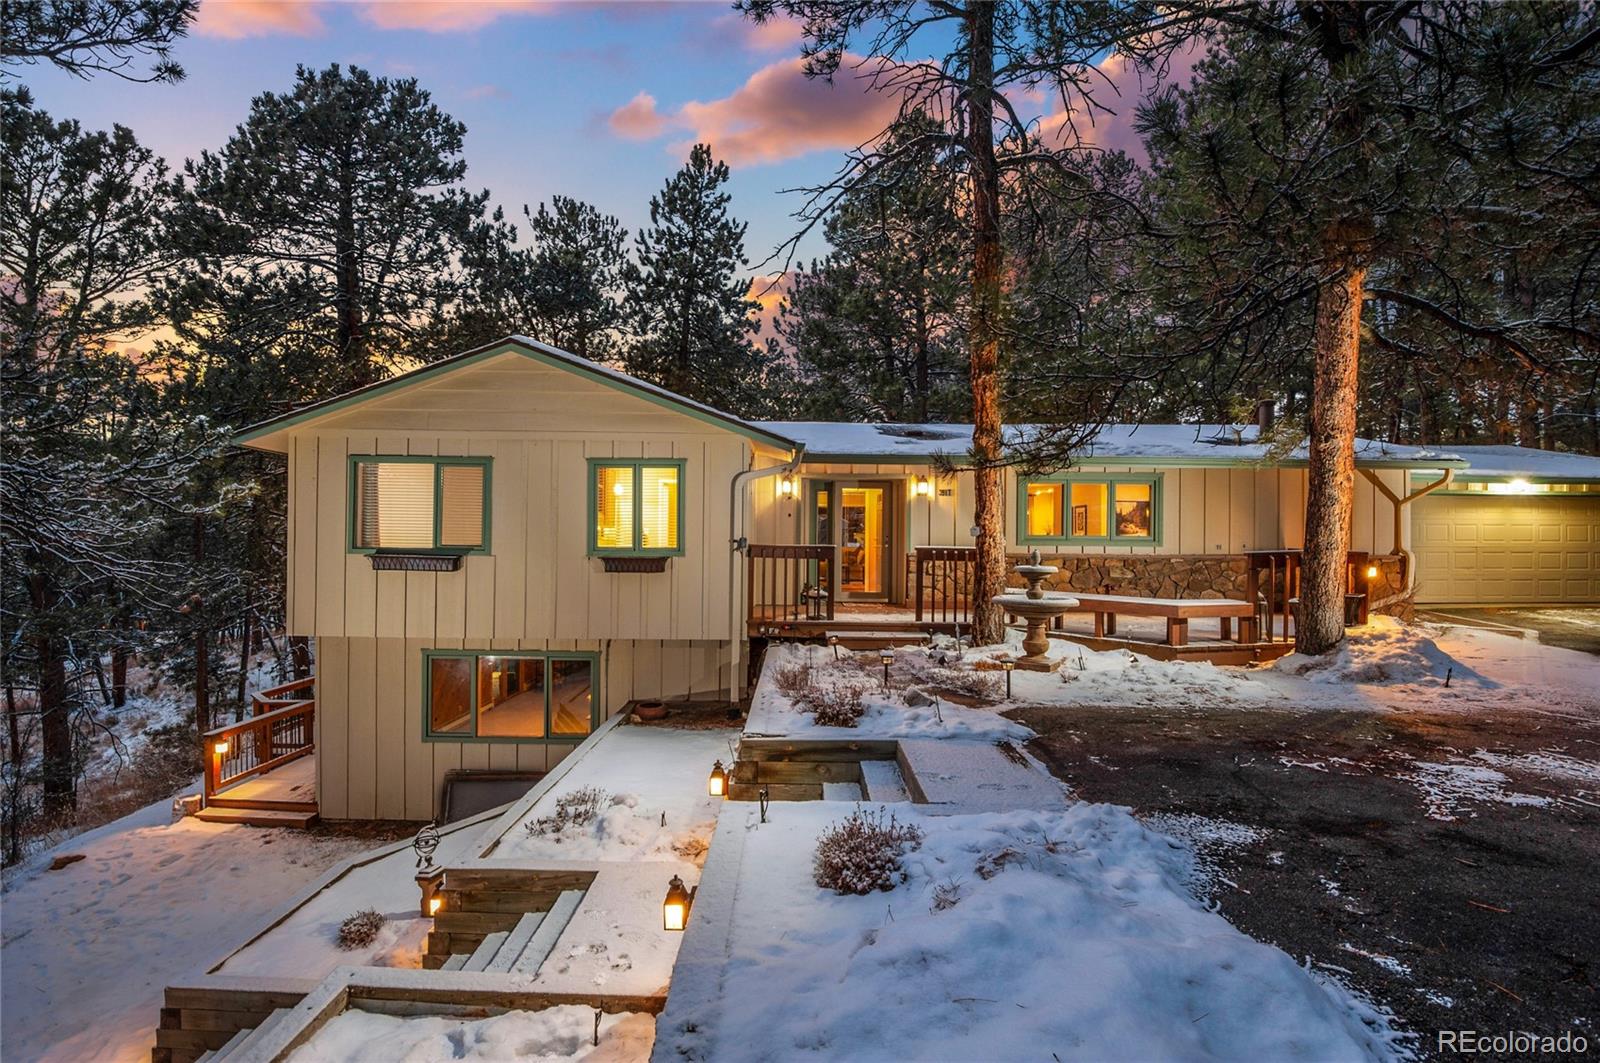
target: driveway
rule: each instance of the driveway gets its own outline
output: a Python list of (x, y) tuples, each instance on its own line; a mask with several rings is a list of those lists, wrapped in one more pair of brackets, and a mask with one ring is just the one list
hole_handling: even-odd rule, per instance
[(1442, 623), (1461, 623), (1498, 629), (1507, 627), (1535, 632), (1542, 643), (1600, 655), (1600, 607), (1575, 607), (1537, 609), (1509, 607), (1451, 608), (1439, 611), (1420, 610), (1419, 617)]
[(1242, 930), (1330, 970), (1392, 1010), (1419, 1037), (1418, 1050), (1424, 1058), (1438, 1057), (1436, 1030), (1582, 1032), (1594, 1046), (1600, 1028), (1600, 727), (1591, 716), (1503, 710), (1471, 713), (1042, 707), (1011, 712), (1040, 733), (1029, 748), (1084, 799), (1129, 805), (1142, 814), (1198, 815), (1217, 821), (1215, 835), (1235, 841), (1216, 855), (1211, 885), (1224, 914)]

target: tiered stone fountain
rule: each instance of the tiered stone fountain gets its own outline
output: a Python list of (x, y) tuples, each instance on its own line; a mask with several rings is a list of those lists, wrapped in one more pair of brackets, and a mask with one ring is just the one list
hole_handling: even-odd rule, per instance
[(1016, 667), (1037, 671), (1051, 671), (1060, 665), (1060, 658), (1051, 661), (1047, 656), (1049, 646), (1048, 627), (1052, 620), (1078, 605), (1078, 600), (1068, 595), (1046, 592), (1042, 585), (1045, 579), (1059, 570), (1056, 566), (1041, 564), (1039, 551), (1031, 551), (1029, 563), (1015, 566), (1014, 571), (1027, 582), (1027, 589), (1020, 594), (1014, 591), (994, 596), (992, 601), (1010, 614), (1023, 618), (1027, 625), (1022, 647), (1026, 654), (1015, 661)]

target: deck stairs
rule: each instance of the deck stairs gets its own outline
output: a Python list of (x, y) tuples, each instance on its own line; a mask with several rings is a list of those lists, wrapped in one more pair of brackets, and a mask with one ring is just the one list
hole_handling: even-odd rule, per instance
[(570, 921), (584, 895), (583, 890), (567, 890), (560, 893), (548, 912), (531, 912), (523, 914), (511, 930), (488, 933), (471, 953), (451, 953), (440, 969), (473, 972), (531, 974), (536, 972), (553, 950), (557, 940)]
[(261, 827), (282, 827), (305, 828), (315, 823), (318, 817), (318, 809), (315, 803), (288, 808), (262, 808), (249, 805), (238, 807), (224, 803), (225, 799), (213, 798), (210, 805), (195, 812), (195, 818), (206, 822), (239, 824)]

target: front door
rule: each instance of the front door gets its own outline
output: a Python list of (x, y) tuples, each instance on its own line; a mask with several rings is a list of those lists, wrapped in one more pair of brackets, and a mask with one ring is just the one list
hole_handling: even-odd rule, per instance
[(839, 587), (841, 597), (847, 600), (884, 600), (890, 596), (892, 575), (889, 564), (892, 533), (889, 501), (893, 487), (886, 483), (859, 483), (838, 485), (837, 528), (840, 564)]

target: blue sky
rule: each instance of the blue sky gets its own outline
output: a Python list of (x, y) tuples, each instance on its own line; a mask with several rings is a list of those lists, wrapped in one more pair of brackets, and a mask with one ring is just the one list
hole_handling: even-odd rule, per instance
[[(862, 87), (805, 82), (798, 71), (798, 30), (789, 24), (756, 28), (720, 3), (549, 5), (516, 0), (297, 2), (293, 0), (205, 0), (197, 27), (174, 50), (189, 77), (176, 85), (129, 84), (104, 75), (85, 82), (44, 67), (30, 68), (22, 78), (46, 110), (99, 129), (120, 122), (175, 165), (203, 149), (220, 147), (246, 114), (253, 95), (290, 88), (296, 65), (356, 64), (381, 75), (416, 77), (444, 110), (465, 123), (469, 187), (487, 187), (511, 215), (556, 193), (587, 199), (636, 229), (647, 220), (647, 199), (677, 167), (695, 139), (708, 139), (733, 168), (733, 210), (750, 225), (746, 251), (755, 265), (794, 232), (800, 197), (780, 190), (822, 180), (839, 165), (844, 151), (880, 127), (888, 101), (864, 97)], [(813, 237), (803, 250), (815, 254), (823, 245)]]

